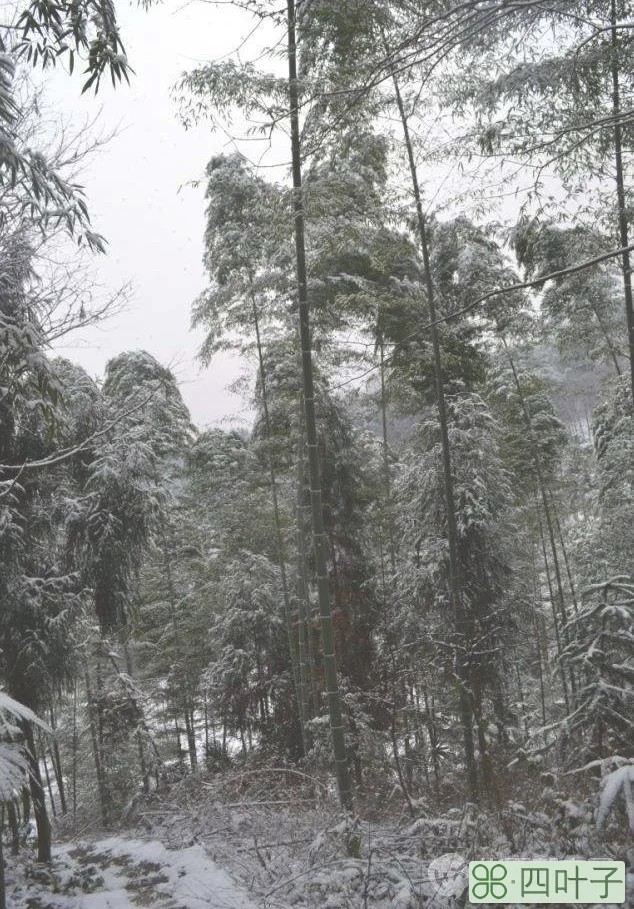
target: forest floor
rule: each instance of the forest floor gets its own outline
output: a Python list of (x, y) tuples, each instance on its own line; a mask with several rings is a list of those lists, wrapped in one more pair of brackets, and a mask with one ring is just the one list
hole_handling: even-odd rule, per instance
[(257, 909), (246, 893), (209, 859), (203, 846), (197, 845), (169, 852), (158, 840), (135, 840), (120, 835), (102, 839), (55, 847), (52, 868), (22, 866), (21, 875), (14, 866), (12, 876), (8, 875), (9, 891), (7, 906), (13, 909), (113, 909), (210, 909)]
[[(601, 853), (588, 823), (578, 816), (568, 824), (537, 810), (514, 804), (512, 818), (467, 807), (448, 809), (438, 818), (422, 806), (413, 820), (397, 796), (384, 793), (373, 806), (370, 798), (364, 806), (363, 821), (344, 822), (333, 794), (317, 781), (313, 784), (290, 771), (256, 771), (189, 777), (137, 802), (116, 835), (96, 830), (58, 840), (51, 869), (20, 858), (9, 861), (7, 905), (11, 909), (282, 909), (419, 909), (453, 909), (470, 904), (462, 899), (467, 861), (516, 855), (528, 858), (626, 856), (628, 842), (618, 833)], [(634, 906), (634, 876), (630, 876), (627, 892)]]

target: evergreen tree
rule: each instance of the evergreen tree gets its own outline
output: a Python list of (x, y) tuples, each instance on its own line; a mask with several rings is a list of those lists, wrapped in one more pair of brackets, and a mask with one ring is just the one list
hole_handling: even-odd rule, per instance
[[(618, 275), (613, 262), (606, 261), (593, 268), (566, 275), (549, 282), (541, 296), (540, 311), (545, 337), (555, 336), (559, 350), (567, 359), (580, 352), (592, 361), (611, 362), (617, 374), (622, 374), (624, 329), (620, 301), (618, 297)], [(577, 262), (592, 258), (598, 253), (609, 249), (609, 238), (602, 236), (598, 231), (579, 226), (567, 228), (534, 220), (522, 219), (511, 235), (518, 260), (529, 280), (538, 279), (543, 275), (564, 271)]]
[(567, 764), (582, 766), (591, 762), (600, 762), (615, 755), (632, 758), (632, 718), (634, 714), (634, 665), (632, 658), (634, 639), (634, 599), (631, 579), (626, 576), (616, 576), (600, 583), (596, 583), (583, 592), (580, 610), (571, 618), (570, 639), (565, 656), (569, 665), (578, 672), (580, 683), (575, 710), (568, 716), (558, 731), (563, 740), (563, 750)]
[[(609, 4), (574, 7), (558, 4), (548, 10), (537, 8), (493, 11), (490, 52), (483, 55), (479, 29), (467, 30), (463, 47), (473, 65), (469, 67), (469, 76), (454, 93), (454, 100), (463, 109), (468, 108), (477, 118), (476, 132), (483, 152), (493, 157), (508, 156), (528, 163), (534, 173), (536, 194), (542, 195), (543, 174), (552, 171), (560, 177), (563, 188), (577, 198), (571, 209), (594, 228), (598, 220), (615, 250), (621, 249), (622, 287), (627, 328), (624, 345), (631, 363), (630, 378), (634, 393), (634, 320), (630, 271), (630, 202), (626, 174), (632, 150), (628, 110), (622, 105), (632, 88), (631, 31), (627, 26), (629, 7), (614, 0)], [(517, 59), (516, 29), (521, 29), (523, 60)], [(499, 59), (505, 62), (500, 72)]]
[[(484, 402), (477, 396), (449, 398), (449, 439), (456, 456), (455, 496), (459, 564), (466, 617), (466, 634), (452, 642), (462, 651), (479, 742), (482, 778), (488, 791), (493, 785), (493, 773), (487, 757), (486, 728), (494, 719), (501, 730), (507, 723), (507, 708), (504, 702), (506, 660), (510, 660), (510, 641), (517, 622), (511, 610), (517, 590), (512, 580), (516, 551), (513, 547), (515, 511), (509, 476), (502, 461), (497, 440), (500, 431)], [(443, 676), (451, 680), (455, 675), (450, 642), (446, 636), (447, 612), (451, 610), (448, 583), (448, 561), (446, 537), (446, 504), (443, 496), (442, 463), (437, 423), (433, 416), (421, 424), (414, 458), (399, 480), (399, 528), (402, 533), (399, 596), (402, 606), (415, 601), (419, 618), (414, 623), (405, 616), (400, 621), (414, 639), (425, 639), (441, 660)]]

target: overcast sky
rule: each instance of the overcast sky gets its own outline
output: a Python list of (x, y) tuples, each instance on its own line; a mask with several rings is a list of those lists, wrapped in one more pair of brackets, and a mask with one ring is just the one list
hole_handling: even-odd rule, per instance
[(240, 365), (229, 356), (219, 356), (208, 369), (201, 369), (194, 359), (203, 335), (190, 330), (190, 305), (205, 284), (201, 260), (204, 223), (204, 185), (195, 190), (182, 184), (202, 178), (208, 158), (219, 152), (232, 150), (225, 135), (214, 133), (204, 124), (186, 132), (178, 121), (170, 89), (183, 71), (232, 52), (253, 27), (252, 21), (229, 5), (218, 6), (197, 0), (187, 5), (170, 0), (147, 11), (127, 4), (117, 4), (122, 36), (130, 63), (136, 73), (129, 88), (124, 82), (115, 89), (105, 80), (97, 98), (90, 92), (81, 98), (82, 75), (46, 72), (44, 82), (49, 103), (79, 125), (102, 105), (99, 130), (106, 132), (117, 126), (119, 133), (80, 175), (87, 193), (94, 229), (108, 238), (108, 255), (94, 265), (98, 280), (113, 291), (130, 281), (134, 292), (127, 310), (98, 329), (84, 330), (79, 338), (67, 341), (62, 354), (81, 363), (94, 376), (101, 376), (107, 360), (121, 351), (143, 348), (174, 370), (195, 423), (200, 426), (225, 420), (248, 421), (249, 415), (243, 399), (224, 390), (240, 373)]

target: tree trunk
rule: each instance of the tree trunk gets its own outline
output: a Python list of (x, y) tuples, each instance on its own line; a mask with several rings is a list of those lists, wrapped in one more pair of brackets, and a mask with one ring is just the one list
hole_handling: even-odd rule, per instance
[(75, 681), (73, 689), (73, 711), (72, 752), (72, 788), (73, 810), (73, 825), (76, 825), (77, 807), (77, 778), (78, 762), (79, 740), (77, 717), (77, 682)]
[(530, 734), (528, 722), (527, 709), (524, 693), (521, 680), (521, 676), (518, 663), (515, 664), (515, 665), (518, 690), (519, 696), (526, 739), (528, 740)]
[(31, 808), (31, 798), (29, 786), (25, 786), (22, 791), (21, 797), (23, 818), (23, 822), (26, 826), (30, 818)]
[[(284, 605), (284, 611), (296, 705), (300, 725), (303, 756), (307, 751), (306, 732), (305, 728), (306, 718), (301, 675), (299, 651), (300, 643), (295, 638), (287, 575), (278, 499), (277, 481), (272, 454), (269, 449), (268, 455), (269, 477), (271, 492), (279, 563)], [(255, 297), (251, 290), (251, 298), (258, 357), (266, 440), (270, 442), (272, 434), (268, 400), (267, 378), (260, 332), (258, 312)]]
[[(625, 249), (629, 245), (628, 210), (625, 192), (625, 181), (622, 154), (621, 101), (620, 96), (616, 0), (611, 0), (610, 12), (611, 20), (611, 41), (612, 47), (611, 64), (612, 86), (612, 108), (614, 119), (614, 156), (617, 193), (619, 233), (621, 248)], [(630, 255), (628, 251), (622, 253), (622, 267), (630, 365), (630, 374), (632, 397), (634, 401), (634, 312)]]
[(51, 863), (51, 826), (46, 809), (44, 792), (42, 782), (32, 723), (24, 721), (21, 726), (25, 739), (27, 758), (29, 766), (29, 786), (35, 821), (37, 829), (38, 862)]
[(544, 565), (552, 611), (556, 644), (565, 705), (567, 714), (570, 714), (570, 702), (564, 664), (562, 655), (563, 651), (552, 584), (543, 528), (541, 521), (539, 521), (540, 536)]
[(178, 719), (175, 715), (174, 720), (174, 725), (176, 741), (176, 755), (179, 766), (182, 764), (183, 756), (184, 752), (182, 748), (181, 741), (181, 732)]
[[(303, 400), (300, 395), (297, 463), (296, 540), (297, 561), (298, 637), (301, 647), (300, 669), (306, 721), (317, 715), (319, 708), (319, 693), (316, 676), (316, 666), (313, 642), (312, 621), (312, 607), (308, 590), (306, 544), (304, 529), (305, 525), (304, 515), (305, 503), (310, 507), (308, 487), (305, 478), (305, 433)], [(311, 738), (307, 731), (307, 747), (312, 745)]]
[(324, 528), (319, 457), (316, 424), (311, 336), (308, 298), (301, 163), (294, 0), (287, 0), (288, 54), (288, 81), (293, 183), (293, 205), (298, 301), (303, 374), (303, 388), (311, 490), (311, 505), (318, 593), (322, 633), (323, 661), (339, 796), (343, 809), (352, 810), (353, 800), (347, 760), (345, 738), (334, 648), (327, 561), (327, 538)]
[(540, 686), (540, 699), (542, 714), (542, 723), (546, 726), (546, 713), (545, 690), (542, 655), (546, 649), (542, 647), (542, 638), (546, 635), (543, 635), (535, 605), (542, 598), (539, 589), (539, 582), (536, 553), (536, 541), (531, 527), (531, 547), (533, 567), (533, 603), (531, 614), (536, 645), (536, 651), (538, 663), (538, 671)]
[[(463, 734), (467, 772), (471, 797), (477, 801), (479, 794), (479, 789), (473, 732), (473, 712), (468, 653), (472, 637), (470, 623), (462, 597), (458, 551), (458, 539), (455, 510), (454, 484), (448, 430), (448, 422), (443, 380), (442, 360), (437, 322), (434, 287), (431, 272), (426, 224), (423, 212), (420, 188), (407, 117), (396, 74), (393, 70), (392, 76), (408, 160), (413, 194), (415, 203), (420, 247), (422, 252), (430, 319), (442, 454), (443, 478), (447, 525), (447, 540), (449, 560), (449, 591), (453, 614), (456, 640), (454, 654), (459, 713)], [(386, 54), (390, 51), (385, 45)]]
[(563, 558), (570, 590), (574, 614), (578, 615), (578, 604), (575, 585), (572, 575), (567, 549), (563, 535), (561, 526), (556, 508), (553, 505), (553, 514)]
[(398, 742), (396, 721), (397, 705), (397, 693), (396, 689), (397, 671), (396, 661), (392, 647), (388, 643), (390, 660), (392, 669), (390, 682), (392, 695), (390, 731), (394, 763), (397, 775), (402, 792), (407, 804), (410, 815), (413, 819), (416, 813), (404, 775), (398, 747)]
[(188, 753), (191, 771), (196, 772), (198, 764), (197, 755), (197, 748), (195, 734), (195, 722), (193, 710), (188, 706), (184, 712), (185, 725), (188, 748)]
[[(41, 761), (43, 765), (49, 798), (53, 818), (57, 818), (57, 810), (53, 796), (51, 780), (48, 763), (44, 749), (42, 747), (42, 756)], [(39, 745), (42, 745), (41, 740)]]
[[(62, 815), (66, 815), (68, 810), (66, 798), (65, 786), (63, 777), (60, 753), (57, 738), (53, 735), (51, 747), (51, 758), (60, 800), (60, 806)], [(52, 705), (50, 709), (51, 728), (55, 734), (56, 726), (56, 719)]]
[(209, 726), (208, 703), (207, 691), (205, 688), (204, 693), (204, 699), (203, 703), (204, 711), (204, 730), (205, 752), (205, 762), (207, 762), (209, 757)]
[(385, 510), (387, 518), (387, 530), (388, 546), (391, 574), (394, 579), (396, 572), (396, 550), (394, 538), (394, 528), (393, 513), (391, 505), (391, 484), (389, 464), (388, 432), (387, 421), (387, 403), (386, 398), (384, 344), (382, 332), (379, 328), (380, 373), (382, 444), (383, 478), (385, 505)]
[(426, 723), (429, 741), (434, 775), (435, 792), (437, 800), (440, 796), (440, 788), (441, 774), (439, 756), (439, 746), (440, 742), (436, 720), (435, 705), (433, 695), (430, 702), (427, 687), (427, 683), (425, 675), (423, 675), (423, 695), (425, 706)]
[(86, 668), (85, 678), (87, 699), (87, 707), (97, 782), (98, 797), (104, 826), (109, 826), (111, 818), (111, 804), (103, 763), (98, 731), (98, 722), (96, 717), (89, 672)]
[(609, 334), (598, 309), (591, 301), (591, 307), (606, 343), (609, 352), (613, 362), (617, 376), (620, 376), (622, 373), (617, 355), (617, 350), (611, 337)]
[[(7, 806), (8, 823), (11, 834), (11, 853), (16, 856), (19, 852), (20, 840), (18, 814), (15, 802), (9, 802)], [(1, 865), (0, 867), (0, 872), (3, 870)]]
[(0, 808), (0, 909), (6, 909), (6, 894), (5, 871), (3, 840), (4, 826), (5, 808), (3, 804)]
[[(141, 775), (144, 794), (149, 794), (150, 788), (149, 776), (143, 740), (143, 733), (147, 728), (140, 704), (139, 709), (141, 712), (141, 718), (138, 723), (135, 735)], [(136, 663), (133, 651), (129, 645), (129, 634), (123, 641), (123, 648), (127, 673), (131, 680), (136, 680)]]
[[(564, 647), (570, 643), (564, 592), (561, 570), (556, 545), (553, 523), (545, 488), (543, 488), (542, 497), (542, 501), (548, 534), (550, 547), (553, 560), (553, 566), (558, 594), (558, 599), (560, 606), (562, 643)], [(570, 668), (570, 679), (571, 701), (569, 706), (575, 707), (576, 700), (576, 682), (572, 668)]]
[[(558, 646), (560, 655), (564, 645), (568, 643), (567, 616), (561, 569), (558, 556), (554, 529), (548, 497), (546, 484), (544, 479), (539, 452), (539, 441), (534, 431), (531, 418), (514, 362), (505, 339), (501, 336), (502, 343), (505, 349), (510, 366), (533, 452), (533, 461), (535, 468), (535, 478), (544, 515), (552, 557), (562, 628), (561, 636), (563, 641), (558, 638)], [(567, 685), (564, 680), (564, 688), (567, 711), (571, 705), (568, 695)], [(573, 700), (576, 693), (576, 682), (571, 673), (571, 685)], [(546, 559), (543, 528), (540, 521), (540, 531), (544, 552), (544, 559)], [(551, 593), (552, 598), (552, 585), (548, 574)], [(553, 609), (555, 609), (555, 600), (552, 599)]]

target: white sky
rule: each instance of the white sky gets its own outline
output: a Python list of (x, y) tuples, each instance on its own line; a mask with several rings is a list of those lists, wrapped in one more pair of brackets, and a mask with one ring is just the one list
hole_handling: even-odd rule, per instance
[(88, 329), (67, 341), (59, 353), (81, 363), (92, 376), (101, 376), (107, 359), (125, 350), (144, 348), (175, 372), (194, 421), (198, 426), (229, 420), (248, 422), (250, 412), (241, 398), (225, 389), (240, 374), (240, 364), (228, 355), (219, 355), (207, 370), (194, 361), (203, 333), (190, 331), (190, 304), (206, 284), (202, 266), (202, 238), (204, 226), (204, 184), (196, 189), (181, 185), (203, 177), (205, 165), (213, 154), (230, 150), (226, 136), (212, 132), (207, 123), (186, 132), (178, 121), (170, 89), (183, 71), (231, 53), (254, 25), (244, 14), (228, 5), (218, 6), (198, 0), (187, 5), (170, 0), (147, 11), (127, 4), (117, 4), (122, 37), (130, 63), (136, 73), (129, 88), (125, 82), (113, 89), (108, 76), (95, 99), (94, 92), (79, 96), (84, 79), (78, 66), (72, 78), (62, 71), (46, 71), (44, 82), (50, 107), (62, 111), (65, 118), (80, 125), (102, 105), (99, 130), (105, 133), (118, 126), (119, 134), (87, 165), (80, 178), (87, 193), (93, 228), (108, 239), (108, 255), (95, 262), (96, 279), (112, 291), (131, 281), (134, 293), (127, 309), (97, 329)]

